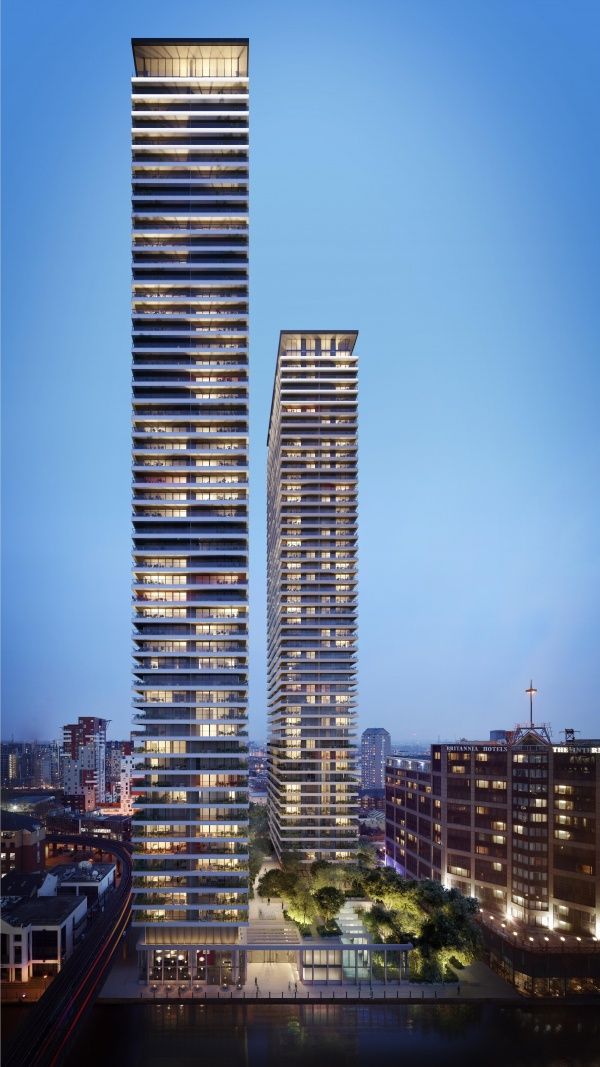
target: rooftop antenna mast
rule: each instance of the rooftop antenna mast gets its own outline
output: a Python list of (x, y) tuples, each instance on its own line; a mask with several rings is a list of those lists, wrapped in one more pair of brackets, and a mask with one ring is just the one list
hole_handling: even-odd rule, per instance
[(537, 688), (533, 687), (533, 683), (531, 679), (529, 688), (524, 692), (529, 696), (530, 706), (530, 727), (533, 727), (533, 698), (538, 692)]

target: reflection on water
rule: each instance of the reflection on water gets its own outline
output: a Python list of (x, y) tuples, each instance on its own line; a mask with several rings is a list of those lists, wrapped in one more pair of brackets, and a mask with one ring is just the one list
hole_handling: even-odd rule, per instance
[(505, 1007), (479, 1004), (439, 1005), (350, 1005), (328, 1004), (287, 1005), (193, 1004), (167, 1004), (96, 1005), (69, 1053), (65, 1067), (102, 1063), (106, 1067), (213, 1067), (320, 1067), (368, 1067), (372, 1064), (392, 1067), (403, 1058), (414, 1057), (419, 1067), (546, 1067), (600, 1067), (600, 1006)]

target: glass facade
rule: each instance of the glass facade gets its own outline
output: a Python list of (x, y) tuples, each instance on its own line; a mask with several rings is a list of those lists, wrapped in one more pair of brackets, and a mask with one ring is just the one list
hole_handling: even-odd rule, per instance
[(140, 945), (148, 950), (147, 973), (183, 979), (201, 977), (196, 946), (237, 943), (239, 926), (247, 922), (248, 868), (247, 715), (248, 535), (248, 111), (247, 42), (133, 41), (136, 75), (132, 80), (133, 573), (134, 735), (139, 794), (133, 826), (133, 923), (145, 930)]
[(268, 443), (268, 692), (269, 712), (268, 791), (270, 834), (277, 853), (297, 852), (305, 859), (347, 860), (357, 847), (357, 790), (355, 698), (357, 631), (357, 358), (353, 352), (357, 333), (347, 332), (282, 332), (278, 351)]

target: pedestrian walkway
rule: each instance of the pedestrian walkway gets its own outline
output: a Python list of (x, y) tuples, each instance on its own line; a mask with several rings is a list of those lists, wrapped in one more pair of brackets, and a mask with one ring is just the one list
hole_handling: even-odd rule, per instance
[(361, 981), (358, 986), (353, 982), (305, 985), (300, 979), (295, 961), (279, 958), (274, 962), (248, 962), (246, 982), (241, 990), (231, 988), (226, 991), (216, 985), (207, 985), (197, 982), (154, 984), (147, 985), (139, 981), (136, 958), (133, 951), (126, 959), (120, 958), (115, 961), (101, 990), (99, 1000), (109, 1002), (120, 1002), (130, 1000), (215, 1000), (219, 999), (248, 1000), (356, 1000), (445, 1001), (458, 999), (465, 1000), (522, 1001), (516, 990), (480, 961), (461, 970), (459, 983), (416, 984), (405, 981), (389, 983)]
[(364, 906), (364, 902), (353, 900), (348, 900), (342, 906), (336, 918), (336, 921), (342, 932), (342, 941), (353, 944), (358, 943), (368, 943), (370, 939), (368, 932), (357, 912), (357, 907)]
[(266, 900), (257, 895), (257, 883), (266, 871), (276, 866), (273, 861), (266, 861), (262, 866), (255, 880), (254, 887), (254, 897), (249, 902), (248, 927), (241, 930), (241, 942), (250, 945), (266, 946), (273, 945), (297, 945), (302, 941), (297, 926), (285, 918), (282, 900), (274, 897)]
[(269, 1001), (373, 1001), (427, 1002), (484, 1001), (523, 1002), (515, 989), (492, 972), (483, 964), (475, 964), (461, 972), (460, 983), (417, 984), (405, 982), (395, 983), (361, 982), (358, 986), (354, 984), (304, 985), (299, 979), (294, 965), (287, 962), (249, 964), (246, 984), (241, 990), (197, 983), (146, 985), (138, 982), (136, 963), (132, 960), (127, 967), (120, 960), (113, 967), (97, 999), (103, 1002), (121, 1002), (130, 1000), (157, 1001), (202, 1001), (206, 1000)]

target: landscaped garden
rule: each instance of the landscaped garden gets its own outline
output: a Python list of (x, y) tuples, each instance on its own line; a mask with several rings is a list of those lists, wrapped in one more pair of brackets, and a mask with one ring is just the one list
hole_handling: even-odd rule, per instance
[[(295, 855), (286, 856), (282, 868), (268, 870), (257, 884), (258, 893), (263, 898), (277, 897), (282, 899), (286, 916), (297, 925), (305, 936), (331, 936), (341, 933), (336, 919), (345, 902), (352, 900), (357, 917), (374, 942), (396, 944), (412, 943), (414, 947), (409, 956), (410, 976), (413, 981), (429, 981), (456, 980), (458, 971), (478, 957), (480, 946), (480, 935), (473, 918), (479, 907), (474, 899), (463, 897), (457, 890), (447, 890), (436, 881), (416, 881), (403, 878), (390, 868), (374, 866), (371, 854), (362, 850), (356, 864), (336, 864), (320, 861), (303, 865)], [(377, 955), (373, 972), (377, 976)]]

